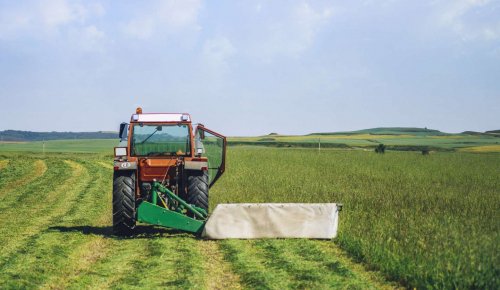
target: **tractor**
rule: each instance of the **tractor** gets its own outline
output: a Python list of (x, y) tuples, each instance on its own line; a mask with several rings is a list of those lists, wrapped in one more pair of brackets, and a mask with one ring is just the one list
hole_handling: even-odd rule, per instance
[(182, 230), (198, 234), (202, 229), (208, 216), (209, 204), (209, 190), (224, 173), (226, 156), (226, 137), (206, 128), (200, 123), (194, 128), (188, 113), (143, 113), (141, 108), (137, 108), (135, 114), (131, 115), (130, 123), (121, 123), (119, 132), (120, 142), (114, 149), (113, 201), (112, 209), (113, 215), (113, 232), (117, 235), (131, 235), (138, 221)]
[(143, 113), (141, 108), (137, 108), (129, 123), (121, 123), (119, 133), (120, 141), (119, 146), (114, 148), (113, 203), (113, 232), (117, 235), (132, 235), (137, 222), (145, 223), (185, 231), (209, 239), (298, 238), (330, 239), (336, 236), (338, 224), (338, 212), (342, 209), (342, 204), (330, 203), (306, 203), (218, 204), (209, 219), (209, 190), (225, 171), (226, 155), (226, 137), (206, 128), (200, 124), (193, 128), (190, 115), (185, 113)]

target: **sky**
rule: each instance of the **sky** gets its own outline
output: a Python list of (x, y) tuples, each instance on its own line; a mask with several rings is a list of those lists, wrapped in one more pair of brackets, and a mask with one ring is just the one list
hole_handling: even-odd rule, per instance
[(190, 0), (138, 1), (74, 0), (12, 1), (0, 0), (0, 130), (61, 131), (116, 131), (120, 122), (129, 120), (136, 107), (141, 106), (144, 112), (188, 112), (194, 121), (228, 136), (264, 135), (273, 132), (284, 134), (343, 131), (379, 127), (426, 127), (448, 132), (500, 130), (500, 1), (476, 0), (423, 1), (372, 0), (358, 1), (215, 1)]

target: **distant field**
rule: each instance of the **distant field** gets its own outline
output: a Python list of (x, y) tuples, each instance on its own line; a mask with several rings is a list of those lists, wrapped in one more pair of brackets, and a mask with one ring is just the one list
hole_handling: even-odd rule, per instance
[[(382, 143), (390, 148), (387, 149), (417, 151), (425, 147), (430, 149), (439, 151), (446, 150), (453, 150), (462, 148), (500, 144), (500, 138), (495, 136), (477, 135), (468, 135), (464, 134), (456, 135), (445, 135), (441, 136), (417, 134), (416, 135), (406, 134), (397, 135), (391, 134), (373, 134), (361, 133), (359, 134), (348, 134), (344, 135), (340, 134), (324, 135), (289, 136), (279, 135), (271, 135), (255, 137), (231, 137), (228, 139), (230, 144), (241, 145), (249, 144), (254, 145), (264, 145), (280, 147), (313, 147), (317, 148), (321, 145), (324, 148), (332, 147), (357, 148), (372, 148)], [(500, 152), (500, 150), (494, 150), (494, 152)]]
[(106, 153), (113, 154), (113, 147), (118, 146), (118, 139), (77, 139), (75, 140), (53, 140), (42, 142), (43, 141), (29, 142), (6, 142), (0, 143), (0, 152), (29, 152), (42, 153), (45, 149), (45, 152), (63, 152), (86, 153)]
[(466, 152), (474, 152), (478, 153), (483, 152), (500, 152), (500, 145), (484, 145), (482, 146), (476, 146), (472, 147), (462, 148), (459, 150)]

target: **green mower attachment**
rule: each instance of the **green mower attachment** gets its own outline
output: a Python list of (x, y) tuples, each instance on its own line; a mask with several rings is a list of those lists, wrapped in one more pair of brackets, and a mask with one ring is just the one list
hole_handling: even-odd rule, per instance
[[(271, 203), (253, 204), (219, 204), (212, 214), (209, 221), (206, 210), (187, 203), (157, 181), (152, 184), (151, 194), (151, 201), (142, 201), (137, 209), (137, 221), (193, 233), (207, 239), (230, 239), (281, 238), (303, 238), (330, 239), (336, 237), (338, 224), (338, 214), (343, 205), (334, 203), (316, 204), (296, 204), (292, 203), (276, 204)], [(157, 205), (159, 200), (164, 207)]]
[[(143, 201), (141, 203), (137, 209), (137, 220), (141, 222), (157, 225), (169, 228), (177, 229), (192, 233), (199, 234), (202, 232), (208, 216), (207, 212), (203, 209), (189, 204), (158, 182), (156, 180), (152, 185), (151, 192), (152, 196), (151, 201), (153, 202)], [(158, 206), (158, 200), (160, 200), (164, 207)], [(190, 218), (188, 214), (194, 215)], [(166, 198), (161, 195), (162, 193)]]

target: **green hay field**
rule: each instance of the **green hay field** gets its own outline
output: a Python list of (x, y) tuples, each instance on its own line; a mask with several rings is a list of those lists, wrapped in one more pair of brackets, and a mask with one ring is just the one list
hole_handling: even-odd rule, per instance
[(379, 144), (385, 144), (389, 149), (407, 151), (419, 151), (425, 148), (436, 151), (451, 151), (479, 146), (493, 146), (489, 152), (500, 152), (500, 139), (499, 135), (489, 134), (476, 135), (460, 134), (454, 134), (438, 135), (426, 133), (380, 131), (375, 133), (366, 133), (364, 132), (353, 134), (331, 133), (317, 134), (298, 136), (274, 135), (270, 135), (254, 137), (229, 137), (229, 144), (238, 145), (260, 145), (276, 147), (299, 147), (318, 148), (320, 144), (324, 148), (332, 148), (372, 149)]
[[(287, 288), (313, 289), (344, 288), (353, 289), (411, 287), (434, 289), (457, 288), (498, 289), (500, 285), (500, 178), (500, 155), (495, 153), (440, 152), (426, 156), (412, 152), (389, 152), (383, 155), (362, 151), (334, 150), (286, 149), (238, 146), (229, 148), (226, 173), (211, 190), (211, 209), (218, 203), (237, 202), (343, 202), (344, 209), (340, 216), (339, 237), (333, 241), (303, 240), (245, 240), (204, 241), (183, 233), (140, 225), (137, 236), (125, 240), (111, 236), (111, 204), (112, 158), (111, 154), (39, 153), (16, 153), (3, 144), (0, 150), (0, 216), (5, 221), (0, 229), (0, 285), (4, 288), (114, 288), (280, 289)], [(113, 145), (102, 142), (76, 143), (59, 141), (60, 151), (70, 151), (68, 145), (81, 151), (110, 151)]]

